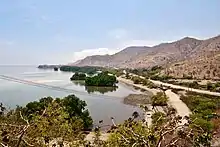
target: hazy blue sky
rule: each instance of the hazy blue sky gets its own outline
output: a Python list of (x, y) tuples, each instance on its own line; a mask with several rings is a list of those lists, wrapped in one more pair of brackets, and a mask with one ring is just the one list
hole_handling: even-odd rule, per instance
[(66, 63), (74, 61), (87, 55), (98, 54), (113, 53), (130, 45), (147, 45), (151, 46), (163, 42), (180, 39), (185, 36), (189, 36), (196, 37), (201, 39), (211, 37), (220, 34), (220, 0), (1, 0), (0, 7), (0, 64), (30, 64), (53, 63)]

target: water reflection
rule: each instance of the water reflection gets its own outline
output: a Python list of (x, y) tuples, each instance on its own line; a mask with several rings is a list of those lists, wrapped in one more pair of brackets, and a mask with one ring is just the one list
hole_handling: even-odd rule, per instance
[(75, 85), (80, 86), (85, 86), (85, 81), (77, 80), (76, 81), (72, 81)]
[(85, 87), (85, 92), (86, 90), (89, 94), (92, 93), (96, 93), (97, 92), (103, 94), (110, 92), (112, 92), (116, 91), (118, 87), (117, 86), (115, 87), (105, 87), (91, 86), (85, 86), (85, 81), (79, 81), (81, 80), (77, 81), (72, 81), (73, 83), (74, 84), (78, 86)]
[(98, 93), (104, 94), (108, 92), (112, 92), (116, 91), (118, 87), (104, 87), (90, 86), (85, 86), (85, 90), (90, 94), (91, 93), (100, 92)]

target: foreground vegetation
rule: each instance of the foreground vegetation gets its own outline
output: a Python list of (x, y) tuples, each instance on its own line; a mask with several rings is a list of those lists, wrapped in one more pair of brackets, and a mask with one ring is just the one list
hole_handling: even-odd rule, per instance
[[(151, 100), (153, 106), (164, 106), (164, 112), (158, 112), (156, 108), (152, 117), (153, 124), (149, 126), (145, 120), (135, 119), (139, 117), (138, 112), (134, 112), (124, 123), (117, 125), (114, 122), (114, 118), (112, 118), (113, 122), (112, 126), (108, 132), (110, 136), (105, 140), (101, 140), (100, 137), (101, 133), (99, 127), (95, 128), (94, 132), (95, 132), (94, 140), (92, 141), (85, 140), (86, 133), (85, 132), (92, 124), (92, 120), (87, 109), (85, 110), (86, 103), (73, 95), (68, 96), (62, 99), (58, 98), (54, 99), (50, 97), (40, 99), (39, 101), (29, 103), (24, 107), (18, 107), (14, 110), (6, 111), (5, 107), (1, 104), (0, 106), (1, 110), (0, 121), (0, 144), (3, 146), (17, 147), (30, 146), (54, 146), (58, 145), (60, 146), (67, 145), (76, 147), (80, 146), (97, 147), (131, 147), (129, 146), (138, 147), (155, 147), (178, 146), (186, 147), (197, 146), (210, 146), (212, 137), (211, 132), (196, 123), (197, 117), (183, 118), (176, 115), (176, 110), (163, 104), (167, 103), (167, 99), (163, 93), (159, 93)], [(188, 121), (184, 124), (180, 124), (184, 120)]]
[[(181, 95), (181, 100), (187, 105), (192, 112), (191, 118), (196, 118), (195, 122), (193, 122), (205, 130), (212, 133), (219, 130), (220, 128), (220, 114), (218, 114), (220, 107), (220, 97), (207, 95), (203, 94), (200, 94), (192, 92), (187, 92), (185, 96)], [(219, 131), (218, 133), (220, 133)]]
[(87, 130), (92, 127), (92, 120), (89, 114), (88, 110), (85, 110), (86, 102), (80, 100), (72, 94), (62, 99), (58, 98), (54, 99), (50, 97), (43, 98), (38, 101), (28, 103), (25, 107), (18, 107), (14, 110), (7, 111), (3, 105), (0, 105), (1, 109), (0, 122), (0, 134), (1, 132), (0, 142), (2, 146), (18, 147), (29, 146), (48, 146), (51, 141), (56, 140), (56, 143), (61, 144), (67, 142), (70, 144), (83, 144), (82, 139), (85, 135), (83, 133), (84, 130)]

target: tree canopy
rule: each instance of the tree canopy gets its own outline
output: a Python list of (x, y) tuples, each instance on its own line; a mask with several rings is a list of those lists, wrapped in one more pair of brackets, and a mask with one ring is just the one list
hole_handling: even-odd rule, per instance
[(151, 100), (152, 104), (152, 106), (166, 106), (168, 101), (168, 98), (164, 92), (158, 92), (156, 95), (152, 96)]
[(85, 80), (86, 76), (87, 75), (83, 73), (79, 73), (77, 71), (74, 75), (73, 73), (73, 76), (69, 79), (73, 81), (74, 80)]
[[(8, 111), (0, 103), (0, 145), (12, 147), (35, 146), (55, 146), (59, 145), (62, 146), (65, 144), (71, 147), (79, 146), (98, 147), (131, 147), (129, 146), (138, 147), (175, 147), (180, 146), (184, 147), (199, 146), (211, 146), (212, 134), (208, 129), (204, 129), (202, 125), (204, 120), (199, 119), (195, 114), (194, 117), (181, 117), (176, 115), (175, 109), (166, 106), (163, 113), (154, 108), (153, 115), (151, 116), (153, 124), (149, 125), (145, 119), (143, 120), (137, 119), (139, 116), (138, 112), (134, 112), (124, 123), (116, 125), (115, 122), (107, 133), (110, 133), (106, 140), (101, 140), (99, 127), (94, 130), (95, 133), (94, 140), (91, 142), (85, 139), (84, 127), (92, 123), (89, 117), (88, 111), (85, 110), (86, 103), (73, 95), (70, 95), (62, 99), (58, 98), (54, 99), (50, 97), (43, 98), (38, 101), (29, 103), (24, 107), (18, 107), (14, 110)], [(213, 110), (213, 104), (209, 103), (207, 107)], [(183, 120), (187, 121), (182, 125)], [(157, 95), (161, 97), (163, 95), (159, 94)], [(114, 122), (114, 118), (111, 120)]]
[(86, 103), (73, 95), (70, 95), (62, 99), (58, 98), (54, 99), (50, 97), (43, 98), (38, 101), (28, 103), (25, 107), (18, 107), (14, 110), (8, 111), (4, 110), (2, 104), (1, 107), (4, 112), (0, 114), (0, 134), (1, 132), (0, 141), (1, 145), (5, 146), (8, 145), (9, 147), (37, 146), (51, 146), (54, 144), (64, 144), (66, 143), (70, 145), (79, 146), (79, 144), (83, 144), (85, 135), (83, 132), (86, 129), (92, 126), (92, 120), (89, 114), (88, 110), (85, 110)]
[(102, 68), (100, 67), (86, 66), (81, 67), (77, 66), (61, 66), (60, 69), (61, 71), (72, 72), (78, 72), (90, 74), (94, 74)]
[(54, 101), (56, 101), (60, 106), (61, 107), (63, 107), (63, 110), (68, 114), (69, 120), (73, 117), (77, 117), (80, 119), (82, 119), (84, 128), (87, 129), (92, 127), (92, 124), (93, 122), (88, 110), (84, 108), (87, 106), (86, 102), (81, 100), (74, 95), (69, 95), (69, 96), (62, 98), (56, 98), (55, 100), (51, 97), (48, 97), (42, 98), (38, 101), (31, 102), (29, 103), (24, 107), (20, 107), (22, 114), (30, 120), (32, 120), (35, 115), (39, 115), (42, 114), (45, 109)]
[(103, 73), (99, 73), (98, 75), (91, 77), (86, 77), (85, 82), (86, 86), (116, 86), (117, 80), (115, 76), (113, 75), (109, 75), (108, 72), (101, 72)]

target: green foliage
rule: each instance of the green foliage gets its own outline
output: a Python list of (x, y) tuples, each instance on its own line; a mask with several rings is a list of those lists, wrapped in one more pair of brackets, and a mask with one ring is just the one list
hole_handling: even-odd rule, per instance
[(212, 131), (214, 126), (213, 125), (211, 122), (206, 119), (202, 118), (204, 117), (198, 114), (194, 114), (190, 116), (192, 120), (194, 120), (192, 124), (189, 126), (192, 127), (194, 129), (202, 128), (203, 130), (207, 132), (211, 132)]
[(94, 74), (98, 71), (102, 69), (101, 67), (85, 66), (81, 67), (75, 66), (61, 66), (60, 69), (61, 71), (72, 72), (78, 72), (90, 74)]
[(219, 92), (220, 92), (220, 82), (212, 83), (208, 82), (206, 86), (206, 89), (210, 91)]
[[(31, 120), (26, 120), (25, 116), (23, 116), (21, 112), (22, 108), (20, 106), (15, 110), (6, 113), (4, 107), (0, 105), (1, 110), (5, 112), (0, 118), (0, 142), (4, 145), (21, 147), (26, 146), (47, 146), (58, 145), (62, 146), (65, 144), (71, 146), (105, 147), (124, 147), (137, 146), (150, 147), (173, 146), (210, 146), (212, 136), (208, 130), (203, 129), (198, 125), (202, 125), (208, 128), (211, 127), (203, 120), (198, 119), (199, 115), (194, 118), (192, 116), (185, 125), (180, 125), (180, 122), (186, 118), (177, 117), (174, 111), (168, 108), (165, 114), (157, 111), (151, 116), (155, 125), (149, 126), (145, 120), (140, 121), (136, 119), (140, 115), (135, 111), (130, 118), (121, 124), (112, 126), (110, 131), (111, 133), (109, 139), (108, 137), (106, 142), (100, 139), (101, 133), (98, 126), (95, 130), (94, 140), (91, 144), (84, 140), (85, 135), (82, 131), (84, 127), (83, 124), (83, 118), (78, 115), (79, 114), (83, 115), (81, 110), (87, 105), (83, 102), (78, 100), (73, 94), (62, 99), (51, 100), (43, 99), (41, 102), (44, 107), (44, 111), (40, 113), (35, 113)], [(47, 100), (48, 104), (44, 105)]]
[[(87, 129), (91, 127), (93, 122), (91, 117), (87, 109), (84, 108), (87, 106), (86, 102), (81, 100), (74, 95), (69, 95), (69, 96), (62, 98), (64, 99), (57, 98), (55, 101), (59, 103), (69, 115), (69, 118), (76, 117), (77, 117), (83, 120), (83, 125), (85, 129)], [(31, 102), (26, 105), (26, 107), (21, 108), (22, 114), (30, 120), (32, 120), (35, 115), (37, 115), (42, 114), (46, 107), (53, 102), (53, 98), (51, 97), (47, 97), (39, 100), (39, 102), (37, 101)]]
[[(77, 116), (69, 117), (69, 113), (65, 109), (60, 101), (53, 101), (44, 106), (44, 111), (40, 112), (36, 112), (31, 119), (26, 119), (26, 116), (22, 114), (22, 108), (20, 107), (14, 110), (4, 113), (0, 118), (0, 142), (6, 146), (7, 145), (12, 147), (17, 146), (15, 147), (26, 146), (52, 146), (51, 142), (52, 143), (58, 145), (58, 141), (60, 145), (67, 144), (72, 145), (79, 146), (79, 144), (85, 144), (83, 139), (85, 136), (82, 131), (83, 129), (83, 120)], [(41, 103), (42, 104), (45, 99), (42, 100)], [(33, 107), (38, 108), (34, 104)], [(40, 105), (40, 101), (39, 104)]]
[(102, 70), (103, 72), (107, 72), (114, 75), (118, 77), (124, 74), (123, 71), (123, 69), (107, 68), (103, 68)]
[[(145, 121), (141, 121), (130, 119), (126, 120), (124, 123), (114, 127), (110, 136), (105, 145), (114, 147), (141, 146), (145, 147), (178, 146), (210, 146), (210, 144), (212, 137), (209, 133), (204, 130), (200, 128), (192, 129), (188, 127), (187, 123), (183, 125), (178, 124), (186, 118), (177, 117), (175, 113), (172, 113), (168, 111), (168, 113), (164, 114), (160, 112), (157, 112), (151, 116), (153, 117), (155, 124), (149, 127)], [(193, 120), (189, 120), (190, 125)], [(155, 121), (159, 119), (163, 121)], [(171, 108), (167, 110), (172, 110)]]
[(134, 76), (130, 79), (132, 80), (134, 84), (143, 84), (143, 85), (148, 87), (149, 88), (157, 88), (157, 86), (152, 82), (147, 79), (144, 79), (137, 76)]
[(99, 73), (98, 75), (91, 77), (86, 77), (85, 82), (86, 86), (116, 86), (117, 81), (115, 76), (107, 74), (109, 73), (107, 72), (101, 72), (103, 73)]
[(137, 76), (133, 76), (132, 79), (133, 83), (136, 84), (142, 84), (142, 79), (141, 78)]
[[(26, 133), (29, 135), (28, 133), (31, 133), (32, 138), (35, 140), (38, 138), (43, 138), (45, 145), (56, 138), (60, 142), (65, 143), (63, 142), (68, 142), (71, 144), (78, 140), (79, 140), (83, 137), (81, 133), (81, 132), (83, 128), (83, 120), (79, 118), (76, 116), (74, 116), (70, 118), (68, 113), (65, 111), (63, 106), (59, 103), (55, 101), (54, 101), (47, 107), (45, 112), (41, 115), (36, 115), (35, 118), (30, 122), (35, 124), (30, 128), (31, 132), (30, 132)], [(44, 142), (40, 143), (43, 144), (43, 143)]]
[(86, 76), (87, 75), (83, 73), (79, 73), (77, 72), (69, 79), (73, 81), (74, 80), (85, 80)]
[(150, 77), (152, 80), (165, 81), (170, 80), (168, 79), (172, 79), (172, 77), (167, 75), (154, 75)]
[(115, 90), (119, 87), (116, 86), (112, 87), (104, 87), (90, 86), (85, 86), (85, 90), (89, 93), (93, 93), (98, 92), (102, 94), (104, 94), (110, 92), (117, 91)]
[(85, 107), (87, 106), (86, 102), (81, 100), (74, 95), (70, 95), (66, 97), (62, 99), (61, 98), (62, 106), (63, 106), (65, 111), (69, 114), (69, 118), (75, 117), (79, 118), (83, 120), (84, 128), (87, 129), (91, 127), (93, 122), (91, 117), (90, 116), (89, 111), (86, 109), (85, 111)]
[(220, 82), (213, 83), (209, 82), (205, 85), (202, 85), (197, 82), (198, 81), (188, 82), (172, 81), (165, 81), (168, 83), (172, 84), (179, 85), (191, 88), (206, 90), (216, 92), (220, 92)]
[(164, 92), (158, 92), (156, 95), (152, 96), (151, 101), (152, 102), (152, 106), (167, 106), (168, 98)]
[(129, 72), (140, 76), (145, 76), (143, 77), (149, 78), (155, 75), (158, 75), (161, 71), (163, 68), (160, 66), (154, 66), (154, 67), (147, 69), (144, 68), (140, 69), (132, 69), (128, 70)]
[(54, 67), (54, 71), (58, 71), (60, 69), (58, 67)]
[(166, 120), (166, 115), (164, 113), (160, 112), (156, 112), (152, 114), (154, 115), (151, 116), (152, 120), (152, 124), (156, 126), (159, 126), (163, 124)]
[(203, 94), (198, 94), (190, 92), (189, 92), (185, 95), (187, 96), (181, 96), (181, 100), (186, 104), (193, 113), (192, 114), (190, 117), (195, 120), (193, 124), (194, 124), (194, 128), (199, 126), (200, 127), (205, 130), (208, 131), (212, 132), (215, 125), (210, 120), (214, 117), (213, 113), (214, 114), (216, 109), (219, 109), (220, 99), (216, 97), (216, 98), (213, 99), (212, 96), (208, 96)]
[(29, 119), (31, 120), (33, 116), (37, 114), (41, 114), (45, 109), (53, 100), (53, 98), (51, 97), (44, 97), (46, 98), (41, 98), (38, 103), (37, 101), (36, 101), (28, 103), (26, 106), (27, 107), (20, 107), (21, 110), (23, 115), (24, 115)]

